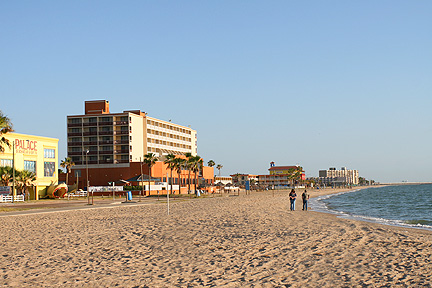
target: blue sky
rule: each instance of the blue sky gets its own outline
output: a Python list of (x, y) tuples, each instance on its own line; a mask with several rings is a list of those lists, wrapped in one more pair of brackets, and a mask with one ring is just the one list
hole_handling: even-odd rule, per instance
[(317, 176), (320, 169), (345, 166), (349, 169), (358, 169), (361, 176), (383, 182), (412, 181), (432, 181), (432, 35), (430, 31), (432, 24), (432, 2), (428, 1), (1, 1), (0, 6), (0, 109), (12, 119), (16, 132), (59, 138), (59, 158), (66, 158), (66, 115), (83, 114), (85, 100), (108, 99), (112, 113), (138, 108), (153, 117), (192, 127), (198, 131), (198, 153), (207, 161), (211, 159), (223, 165), (222, 174), (245, 173), (266, 174), (271, 160), (278, 165), (298, 164), (304, 167), (307, 176)]

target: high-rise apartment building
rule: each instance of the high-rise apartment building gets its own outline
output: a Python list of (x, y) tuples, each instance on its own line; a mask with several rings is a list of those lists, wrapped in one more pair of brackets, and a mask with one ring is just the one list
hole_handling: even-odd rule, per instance
[(146, 113), (136, 110), (119, 113), (109, 113), (109, 102), (105, 100), (85, 101), (85, 115), (75, 115), (67, 117), (67, 136), (68, 156), (72, 158), (76, 165), (85, 165), (87, 160), (89, 165), (100, 165), (112, 167), (124, 166), (132, 162), (140, 161), (144, 154), (151, 152), (159, 156), (170, 154), (181, 155), (188, 152), (193, 155), (197, 155), (197, 135), (195, 130), (187, 127), (150, 117)]
[(336, 168), (330, 168), (327, 170), (320, 170), (319, 173), (319, 179), (323, 184), (330, 185), (346, 185), (344, 184), (353, 185), (358, 185), (359, 181), (359, 175), (358, 170), (347, 170), (346, 167), (342, 167), (341, 170), (336, 170)]
[(151, 152), (159, 156), (170, 154), (183, 155), (188, 152), (195, 156), (197, 152), (197, 132), (191, 128), (150, 117), (145, 113), (138, 110), (125, 111), (121, 113), (110, 113), (108, 100), (97, 100), (95, 101), (85, 101), (85, 114), (67, 116), (67, 153), (76, 165), (72, 168), (79, 173), (78, 177), (83, 177), (84, 169), (93, 169), (90, 178), (99, 179), (91, 181), (90, 185), (107, 185), (103, 178), (114, 180), (123, 179), (135, 176), (141, 160), (145, 154)]

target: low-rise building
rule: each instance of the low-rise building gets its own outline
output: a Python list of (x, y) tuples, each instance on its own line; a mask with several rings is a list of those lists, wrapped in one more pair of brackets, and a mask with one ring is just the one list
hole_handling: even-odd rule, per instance
[[(31, 185), (28, 190), (30, 194), (30, 199), (37, 200), (41, 197), (46, 196), (48, 186), (58, 183), (58, 143), (59, 139), (30, 135), (15, 133), (8, 133), (3, 135), (9, 142), (11, 146), (2, 146), (5, 148), (5, 152), (0, 152), (0, 166), (4, 166), (15, 167), (16, 170), (26, 170), (35, 173), (36, 179)], [(13, 187), (13, 182), (8, 185)]]
[(258, 175), (248, 174), (244, 174), (238, 173), (236, 174), (230, 175), (232, 178), (232, 183), (233, 185), (242, 186), (246, 185), (246, 181), (249, 181), (251, 185), (254, 181), (255, 184), (258, 180)]
[(275, 166), (273, 161), (269, 169), (269, 175), (258, 175), (258, 183), (260, 186), (273, 187), (277, 188), (284, 187), (298, 186), (302, 180), (305, 180), (305, 172), (301, 166)]

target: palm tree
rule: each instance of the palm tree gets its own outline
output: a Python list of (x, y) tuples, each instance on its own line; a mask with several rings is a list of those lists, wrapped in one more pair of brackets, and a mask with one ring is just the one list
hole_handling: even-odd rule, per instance
[(201, 157), (197, 155), (197, 156), (192, 157), (191, 164), (191, 169), (195, 174), (195, 193), (196, 195), (198, 184), (198, 173), (202, 167), (203, 161)]
[(186, 154), (185, 152), (186, 159), (185, 166), (187, 170), (188, 168), (188, 195), (190, 192), (190, 182), (191, 170), (193, 159), (192, 153), (188, 152)]
[(219, 172), (219, 178), (220, 176), (220, 171), (223, 167), (223, 165), (219, 164), (216, 166), (216, 170), (217, 168)]
[(4, 145), (8, 146), (10, 148), (11, 145), (8, 139), (7, 139), (2, 135), (4, 135), (10, 132), (13, 132), (12, 124), (9, 118), (0, 111), (0, 152), (4, 152), (5, 150), (3, 146)]
[(170, 194), (174, 193), (173, 192), (172, 182), (172, 174), (175, 166), (175, 155), (173, 154), (169, 154), (165, 156), (164, 164), (166, 164), (168, 169), (170, 169), (171, 174), (170, 178), (171, 186), (171, 190)]
[(75, 164), (70, 157), (66, 157), (65, 159), (61, 161), (60, 166), (64, 168), (66, 168), (66, 185), (68, 185), (68, 174), (71, 173), (71, 168), (76, 165)]
[(143, 162), (148, 166), (149, 170), (149, 196), (151, 192), (151, 186), (150, 182), (151, 174), (151, 169), (154, 165), (158, 159), (154, 153), (148, 153), (144, 155), (144, 157)]
[(179, 196), (181, 193), (181, 173), (183, 166), (184, 168), (184, 162), (185, 164), (186, 160), (182, 158), (176, 158), (173, 160), (174, 164), (174, 170), (177, 172), (178, 176), (179, 192)]
[(9, 183), (12, 182), (13, 176), (13, 174), (12, 167), (7, 166), (5, 167), (0, 167), (0, 178), (1, 176), (0, 183), (4, 186), (9, 186)]
[(17, 171), (17, 178), (18, 186), (21, 190), (23, 194), (24, 193), (26, 194), (28, 199), (29, 199), (29, 195), (27, 192), (27, 188), (33, 184), (33, 183), (36, 179), (36, 174), (33, 172), (26, 170), (22, 170), (24, 171)]
[(211, 167), (215, 166), (215, 162), (213, 160), (209, 160), (208, 162), (208, 166)]

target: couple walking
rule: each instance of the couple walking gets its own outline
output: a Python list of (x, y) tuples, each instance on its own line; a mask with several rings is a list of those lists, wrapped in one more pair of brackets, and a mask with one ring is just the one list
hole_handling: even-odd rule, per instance
[[(295, 210), (295, 203), (297, 196), (297, 195), (294, 189), (293, 188), (289, 194), (290, 204), (290, 210), (293, 211)], [(302, 193), (303, 209), (301, 210), (306, 210), (307, 212), (307, 203), (310, 196), (309, 195), (306, 190)]]

